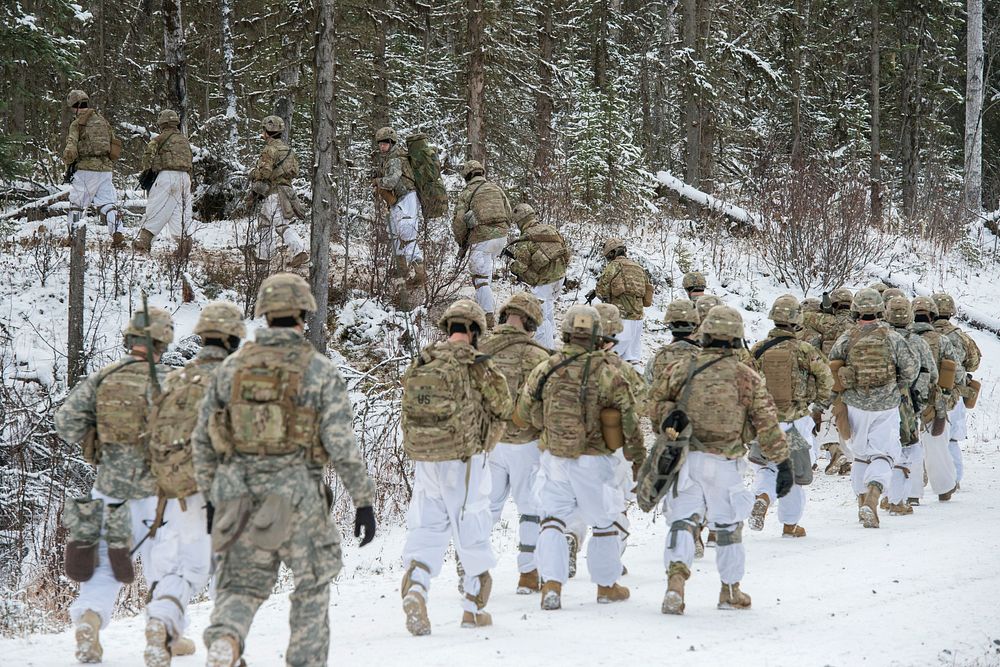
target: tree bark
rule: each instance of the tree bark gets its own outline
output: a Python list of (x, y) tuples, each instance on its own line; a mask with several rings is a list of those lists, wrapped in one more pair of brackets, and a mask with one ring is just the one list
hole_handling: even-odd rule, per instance
[(594, 44), (593, 67), (593, 72), (595, 87), (604, 94), (608, 90), (608, 44), (610, 27), (609, 26), (609, 10), (607, 0), (599, 0), (593, 4), (596, 17), (597, 38)]
[(315, 34), (315, 97), (313, 121), (313, 172), (312, 176), (313, 196), (310, 248), (312, 260), (309, 275), (310, 287), (318, 308), (308, 318), (308, 339), (320, 353), (325, 354), (327, 346), (327, 326), (329, 301), (330, 235), (338, 214), (339, 204), (336, 190), (334, 171), (339, 162), (339, 154), (336, 139), (337, 110), (336, 105), (336, 65), (335, 0), (318, 0)]
[(982, 211), (982, 140), (984, 51), (983, 38), (983, 0), (967, 0), (967, 71), (965, 121), (965, 181), (964, 185), (966, 210), (973, 215)]
[(467, 0), (469, 52), (467, 79), (467, 112), (468, 158), (486, 164), (485, 86), (485, 55), (483, 43), (485, 18), (483, 0)]
[(871, 101), (870, 140), (870, 202), (873, 220), (877, 223), (881, 222), (883, 213), (882, 196), (880, 126), (880, 1), (873, 0), (871, 12), (872, 27), (870, 61), (871, 65), (870, 78)]
[(231, 158), (236, 158), (239, 139), (238, 132), (238, 111), (234, 72), (234, 48), (231, 17), (232, 13), (231, 0), (219, 0), (220, 15), (222, 63), (221, 82), (226, 105), (224, 116), (227, 130), (226, 135), (226, 154)]
[[(701, 184), (700, 171), (702, 156), (699, 99), (699, 91), (695, 80), (694, 63), (690, 62), (685, 65), (686, 71), (682, 79), (683, 102), (685, 133), (685, 161), (686, 165), (685, 180), (688, 184), (699, 189)], [(698, 48), (698, 10), (699, 0), (683, 0), (684, 19), (682, 33), (683, 47), (691, 60), (697, 60)]]
[(80, 224), (70, 232), (70, 265), (68, 303), (67, 372), (68, 387), (72, 388), (86, 373), (83, 348), (84, 344), (84, 281), (86, 262), (86, 225)]
[(789, 75), (792, 97), (791, 123), (792, 127), (791, 161), (793, 168), (800, 168), (802, 163), (803, 133), (801, 113), (802, 97), (802, 74), (804, 29), (803, 28), (804, 19), (803, 15), (804, 11), (803, 0), (796, 0), (793, 14), (790, 19), (790, 58), (792, 65)]
[(535, 129), (537, 140), (533, 166), (535, 184), (540, 192), (544, 190), (549, 179), (553, 157), (552, 142), (552, 129), (553, 103), (552, 95), (554, 47), (553, 26), (554, 0), (543, 0), (541, 10), (537, 15), (538, 57), (536, 66), (539, 80), (539, 85), (535, 92)]
[(287, 143), (290, 139), (293, 120), (295, 95), (300, 81), (300, 73), (299, 60), (301, 56), (301, 46), (302, 42), (298, 35), (285, 33), (282, 37), (282, 55), (283, 63), (279, 73), (279, 86), (278, 95), (275, 101), (275, 114), (283, 120), (285, 128), (283, 134), (283, 138)]
[(901, 116), (900, 159), (902, 170), (902, 211), (905, 218), (912, 218), (916, 211), (920, 156), (921, 77), (925, 18), (920, 8), (908, 8), (902, 12), (902, 28), (901, 32), (903, 81), (900, 106)]
[(387, 34), (389, 25), (386, 0), (372, 0), (370, 6), (370, 13), (372, 18), (375, 41), (373, 48), (373, 88), (372, 121), (373, 127), (378, 128), (390, 125), (388, 93), (388, 72), (386, 60), (387, 40)]
[(177, 112), (180, 118), (180, 128), (182, 132), (187, 133), (187, 108), (188, 102), (186, 78), (186, 64), (184, 30), (183, 26), (181, 0), (163, 0), (164, 38), (164, 55), (166, 70), (168, 98), (170, 106)]

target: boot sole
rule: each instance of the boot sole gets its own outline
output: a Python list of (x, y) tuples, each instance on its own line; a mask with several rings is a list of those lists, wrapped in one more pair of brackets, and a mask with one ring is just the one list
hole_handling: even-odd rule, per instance
[(232, 647), (228, 642), (216, 640), (209, 649), (206, 658), (206, 667), (233, 667), (234, 664), (238, 664), (232, 653)]
[(171, 654), (167, 647), (167, 634), (165, 626), (161, 621), (156, 623), (148, 623), (145, 631), (145, 635), (147, 643), (144, 653), (144, 660), (146, 667), (169, 667), (171, 660)]
[(561, 609), (561, 597), (558, 593), (549, 592), (544, 595), (541, 602), (541, 609), (546, 610), (556, 610)]
[(538, 592), (541, 589), (522, 586), (519, 586), (516, 590), (516, 594), (521, 595), (531, 595)]
[(75, 657), (78, 662), (89, 664), (102, 662), (102, 651), (99, 644), (97, 633), (93, 627), (89, 625), (81, 625), (76, 628), (75, 635), (77, 645)]
[(431, 628), (430, 623), (419, 601), (411, 597), (408, 597), (403, 599), (403, 607), (406, 618), (406, 629), (414, 636), (425, 636), (431, 634)]
[(668, 591), (665, 595), (661, 607), (661, 613), (671, 615), (682, 615), (685, 608), (683, 597), (679, 594), (673, 591)]
[(876, 513), (869, 507), (866, 506), (859, 509), (859, 516), (865, 528), (879, 528), (879, 521)]
[(762, 531), (763, 529), (768, 507), (768, 503), (760, 499), (756, 499), (752, 508), (750, 517), (748, 519), (748, 524), (751, 530), (756, 531)]
[(751, 605), (741, 606), (734, 605), (731, 603), (720, 603), (716, 606), (719, 610), (734, 611), (743, 611), (751, 609)]

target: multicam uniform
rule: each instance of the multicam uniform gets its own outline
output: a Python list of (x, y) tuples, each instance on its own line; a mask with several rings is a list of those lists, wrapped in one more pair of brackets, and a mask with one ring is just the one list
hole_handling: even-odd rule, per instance
[(651, 363), (646, 367), (645, 378), (648, 384), (652, 385), (657, 380), (664, 377), (669, 367), (678, 362), (688, 362), (700, 353), (701, 347), (694, 333), (701, 320), (695, 302), (684, 299), (679, 299), (669, 303), (663, 321), (670, 327), (674, 337), (673, 341), (657, 351)]
[(415, 180), (405, 144), (399, 142), (395, 132), (389, 128), (382, 128), (376, 135), (376, 141), (392, 141), (391, 148), (382, 157), (377, 169), (376, 184), (389, 205), (389, 232), (392, 240), (394, 254), (407, 265), (424, 262), (424, 257), (418, 241), (421, 211), (421, 206), (415, 187)]
[(531, 291), (540, 301), (544, 319), (535, 332), (535, 339), (542, 345), (550, 349), (555, 349), (556, 329), (554, 321), (554, 310), (555, 302), (563, 287), (566, 271), (571, 255), (568, 245), (565, 240), (554, 227), (538, 223), (534, 210), (528, 204), (518, 204), (513, 210), (513, 221), (520, 228), (521, 236), (508, 245), (513, 258), (509, 269), (517, 278), (531, 287)]
[(192, 153), (188, 138), (179, 130), (179, 117), (171, 110), (164, 110), (159, 114), (158, 123), (161, 132), (148, 143), (142, 158), (142, 169), (158, 172), (154, 184), (149, 191), (138, 243), (148, 251), (150, 242), (166, 225), (175, 239), (182, 242), (193, 236), (196, 230), (196, 222), (193, 217), (191, 185)]
[[(70, 184), (69, 202), (75, 209), (86, 210), (92, 203), (107, 221), (109, 234), (120, 233), (123, 227), (118, 220), (119, 215), (115, 207), (117, 196), (112, 180), (112, 166), (111, 149), (114, 135), (108, 122), (94, 109), (86, 108), (76, 114), (70, 126), (63, 154), (65, 165), (76, 163), (77, 169)], [(74, 90), (70, 93), (68, 101), (71, 108), (75, 103), (88, 101), (87, 95), (81, 91)], [(79, 211), (71, 211), (69, 221), (71, 228), (79, 215)]]
[[(252, 192), (261, 199), (257, 213), (257, 257), (263, 261), (271, 260), (276, 252), (276, 236), (280, 235), (292, 257), (291, 266), (298, 266), (308, 260), (308, 250), (304, 242), (291, 226), (294, 219), (305, 215), (290, 183), (299, 174), (299, 166), (295, 153), (282, 139), (269, 136), (256, 166), (249, 173)], [(266, 132), (278, 132), (284, 129), (284, 122), (276, 116), (269, 116), (262, 121)]]
[(604, 244), (603, 255), (611, 258), (597, 281), (596, 296), (604, 302), (618, 306), (623, 322), (623, 332), (619, 335), (615, 350), (624, 360), (637, 365), (642, 362), (642, 344), (641, 339), (643, 327), (644, 308), (652, 294), (652, 285), (646, 272), (638, 263), (624, 255), (625, 245), (620, 239), (610, 239)]

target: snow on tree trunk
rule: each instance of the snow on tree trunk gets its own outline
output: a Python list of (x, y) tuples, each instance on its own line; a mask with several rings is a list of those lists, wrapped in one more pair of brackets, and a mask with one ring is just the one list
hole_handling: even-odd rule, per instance
[(232, 11), (231, 0), (219, 0), (221, 37), (222, 65), (221, 80), (224, 97), (226, 102), (225, 121), (227, 130), (226, 137), (226, 155), (235, 158), (239, 140), (238, 131), (238, 111), (233, 68), (234, 56), (234, 49), (231, 19)]
[(982, 130), (984, 57), (983, 34), (983, 0), (967, 0), (967, 58), (964, 159), (965, 163), (965, 174), (964, 191), (967, 210), (974, 215), (982, 210)]
[(880, 0), (874, 0), (872, 4), (872, 27), (870, 65), (871, 112), (870, 117), (870, 202), (873, 220), (877, 222), (882, 220), (881, 152), (880, 131)]
[(921, 9), (907, 8), (902, 11), (902, 31), (901, 40), (903, 77), (900, 106), (902, 126), (900, 136), (900, 158), (902, 169), (902, 209), (904, 217), (912, 218), (916, 211), (918, 182), (920, 166), (921, 110), (923, 51), (926, 19)]
[(370, 13), (372, 18), (375, 41), (372, 52), (373, 80), (372, 105), (372, 125), (376, 128), (390, 125), (389, 112), (388, 89), (388, 70), (386, 61), (387, 41), (387, 34), (389, 27), (387, 12), (386, 0), (373, 0)]
[(467, 78), (467, 114), (468, 158), (486, 164), (485, 88), (485, 56), (483, 44), (484, 30), (484, 13), (483, 0), (467, 0), (469, 51)]
[(187, 132), (187, 94), (185, 44), (181, 0), (163, 0), (163, 21), (164, 57), (166, 68), (168, 97), (170, 106), (177, 112), (180, 118), (180, 127), (182, 132)]

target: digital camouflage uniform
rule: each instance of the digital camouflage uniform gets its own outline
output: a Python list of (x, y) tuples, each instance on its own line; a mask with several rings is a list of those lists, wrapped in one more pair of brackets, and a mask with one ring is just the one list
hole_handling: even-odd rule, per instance
[[(292, 181), (299, 173), (299, 165), (294, 151), (281, 138), (266, 136), (263, 150), (255, 166), (248, 175), (251, 182), (251, 191), (259, 202), (256, 212), (258, 223), (257, 258), (264, 263), (273, 258), (276, 252), (276, 235), (280, 235), (292, 256), (289, 265), (293, 267), (302, 265), (309, 259), (306, 244), (291, 226), (294, 219), (304, 217), (304, 212), (291, 185)], [(262, 123), (266, 132), (276, 132), (284, 129), (284, 122), (274, 116), (268, 116)]]

